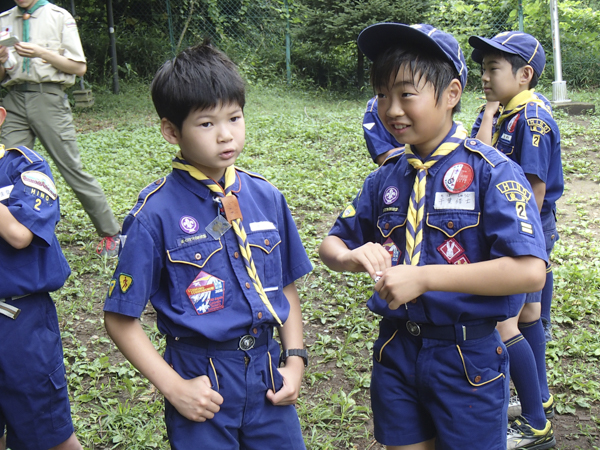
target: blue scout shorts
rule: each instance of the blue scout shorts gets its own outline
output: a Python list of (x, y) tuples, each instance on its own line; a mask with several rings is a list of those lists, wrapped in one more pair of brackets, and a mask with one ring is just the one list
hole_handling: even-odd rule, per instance
[(210, 379), (214, 390), (218, 391), (223, 398), (223, 403), (213, 419), (200, 423), (185, 419), (165, 398), (165, 419), (169, 440), (173, 450), (188, 450), (200, 448), (208, 450), (269, 449), (304, 450), (305, 446), (297, 413), (293, 405), (275, 406), (266, 397), (267, 390), (272, 389), (273, 385), (277, 391), (283, 386), (283, 378), (277, 369), (279, 360), (280, 348), (278, 342), (269, 335), (266, 343), (246, 351), (238, 350), (219, 350), (197, 345), (168, 338), (164, 358), (183, 378), (189, 379), (206, 374)]
[[(545, 240), (546, 250), (548, 258), (547, 269), (547, 273), (551, 271), (551, 267), (550, 256), (555, 244), (559, 239), (554, 213), (551, 213), (541, 221)], [(525, 303), (536, 303), (541, 302), (542, 296), (542, 290), (535, 292), (526, 294)]]
[(46, 450), (67, 440), (74, 431), (67, 389), (67, 378), (63, 360), (63, 353), (57, 315), (53, 301), (47, 293), (31, 295), (8, 303), (21, 309), (20, 315), (14, 320), (0, 314), (0, 393), (0, 437), (5, 425), (7, 432), (7, 447), (22, 450)]
[(371, 400), (374, 417), (375, 439), (382, 444), (390, 446), (409, 445), (429, 440), (436, 437), (436, 450), (468, 448), (492, 450), (506, 450), (507, 411), (509, 396), (509, 364), (507, 351), (496, 329), (486, 336), (462, 342), (411, 336), (406, 329), (387, 319), (382, 319), (380, 323), (380, 334), (374, 345), (374, 355), (371, 385)]

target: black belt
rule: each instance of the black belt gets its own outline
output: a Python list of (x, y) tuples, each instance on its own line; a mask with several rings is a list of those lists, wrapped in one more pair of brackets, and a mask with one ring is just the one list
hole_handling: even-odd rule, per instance
[(62, 94), (64, 91), (63, 85), (56, 83), (47, 82), (45, 83), (22, 83), (9, 86), (8, 88), (14, 91), (23, 92), (32, 92), (51, 93)]
[(220, 342), (214, 341), (204, 337), (199, 336), (195, 337), (174, 337), (168, 336), (167, 341), (171, 340), (171, 341), (183, 343), (207, 349), (213, 348), (217, 350), (238, 350), (247, 351), (253, 348), (265, 345), (268, 343), (269, 334), (273, 332), (270, 330), (265, 330), (257, 337), (246, 335), (226, 341)]
[(495, 329), (496, 325), (496, 321), (489, 321), (482, 323), (473, 325), (465, 324), (467, 325), (459, 324), (443, 326), (437, 326), (430, 324), (422, 324), (411, 321), (399, 320), (395, 320), (394, 322), (399, 331), (403, 332), (410, 335), (427, 339), (447, 340), (460, 342), (464, 341), (478, 339), (490, 335)]

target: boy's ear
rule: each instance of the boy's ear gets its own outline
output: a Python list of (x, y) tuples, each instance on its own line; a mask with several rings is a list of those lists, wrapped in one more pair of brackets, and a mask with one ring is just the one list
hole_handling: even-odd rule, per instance
[(526, 65), (520, 69), (520, 75), (518, 75), (519, 79), (519, 83), (525, 85), (529, 86), (529, 84), (531, 81), (533, 77), (534, 73), (532, 66), (528, 65)]
[(162, 118), (160, 126), (161, 129), (161, 133), (166, 141), (172, 144), (177, 145), (179, 140), (179, 135), (180, 135), (179, 131), (175, 125), (170, 121), (166, 118)]
[(7, 115), (7, 111), (2, 107), (0, 107), (0, 126), (1, 126), (5, 119)]
[(448, 87), (447, 86), (446, 92), (448, 103), (449, 109), (453, 109), (459, 102), (461, 98), (462, 92), (462, 85), (458, 79), (453, 79)]

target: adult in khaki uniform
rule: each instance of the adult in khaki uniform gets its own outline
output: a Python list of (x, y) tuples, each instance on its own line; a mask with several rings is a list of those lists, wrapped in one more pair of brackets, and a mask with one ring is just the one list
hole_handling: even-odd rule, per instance
[(104, 238), (98, 247), (98, 253), (117, 253), (120, 227), (112, 212), (101, 187), (95, 179), (83, 170), (76, 139), (70, 107), (64, 89), (74, 84), (76, 76), (83, 76), (87, 67), (75, 20), (67, 11), (45, 0), (15, 0), (16, 6), (0, 15), (0, 31), (6, 31), (22, 40), (13, 47), (0, 47), (0, 78), (8, 91), (2, 103), (9, 114), (2, 128), (1, 141), (7, 148), (23, 145), (33, 149), (36, 136), (48, 152), (65, 180), (72, 188), (94, 225), (99, 235)]

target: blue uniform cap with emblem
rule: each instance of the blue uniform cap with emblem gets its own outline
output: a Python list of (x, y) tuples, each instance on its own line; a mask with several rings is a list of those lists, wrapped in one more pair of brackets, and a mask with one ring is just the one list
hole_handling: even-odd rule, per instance
[(453, 36), (427, 24), (408, 25), (399, 23), (386, 22), (372, 25), (364, 29), (358, 37), (358, 48), (373, 62), (385, 50), (393, 46), (404, 47), (409, 43), (412, 48), (418, 48), (420, 52), (434, 54), (448, 60), (455, 68), (458, 74), (458, 78), (463, 88), (467, 82), (467, 68), (463, 53), (459, 44)]
[(497, 50), (522, 57), (533, 69), (539, 78), (544, 70), (546, 61), (544, 49), (537, 39), (526, 33), (518, 31), (512, 31), (499, 33), (491, 39), (472, 35), (469, 39), (469, 43), (474, 49), (471, 56), (474, 61), (479, 64), (483, 63), (484, 52), (492, 50)]

